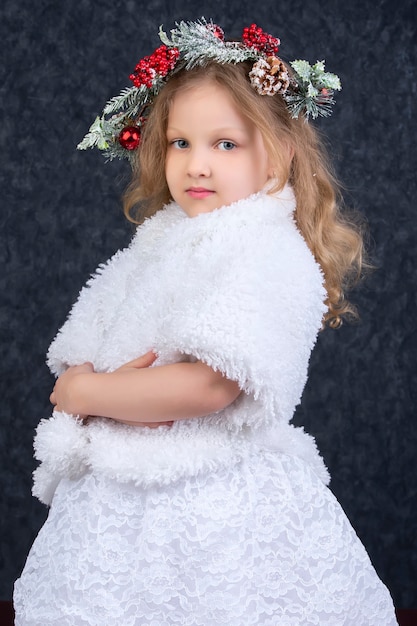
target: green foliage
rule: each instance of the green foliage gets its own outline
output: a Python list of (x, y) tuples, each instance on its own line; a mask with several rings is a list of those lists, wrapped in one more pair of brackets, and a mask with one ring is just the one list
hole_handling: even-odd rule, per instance
[(341, 90), (340, 79), (334, 74), (325, 72), (325, 61), (317, 61), (312, 67), (306, 60), (296, 60), (290, 63), (294, 73), (293, 79), (294, 83), (290, 91), (284, 96), (291, 114), (294, 118), (298, 118), (300, 114), (305, 113), (307, 120), (310, 116), (314, 119), (320, 116), (328, 117), (331, 113), (334, 102), (332, 95), (334, 90)]

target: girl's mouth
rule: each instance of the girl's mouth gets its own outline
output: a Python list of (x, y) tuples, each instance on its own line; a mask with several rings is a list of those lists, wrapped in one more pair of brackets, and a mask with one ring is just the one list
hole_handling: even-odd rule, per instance
[(214, 193), (214, 192), (215, 191), (204, 188), (198, 187), (191, 187), (186, 190), (186, 193), (190, 196), (194, 198), (204, 198)]

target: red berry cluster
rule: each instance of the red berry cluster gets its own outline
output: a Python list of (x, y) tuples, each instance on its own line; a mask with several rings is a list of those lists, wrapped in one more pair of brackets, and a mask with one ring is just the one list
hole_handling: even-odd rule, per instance
[(164, 77), (174, 68), (180, 53), (177, 48), (169, 48), (165, 45), (160, 45), (152, 54), (141, 59), (136, 66), (134, 71), (129, 77), (137, 88), (142, 85), (146, 85), (146, 87), (151, 88), (153, 80), (156, 75)]
[(275, 56), (279, 50), (280, 40), (271, 36), (255, 24), (251, 24), (251, 26), (243, 29), (242, 40), (245, 45), (253, 48), (269, 56)]

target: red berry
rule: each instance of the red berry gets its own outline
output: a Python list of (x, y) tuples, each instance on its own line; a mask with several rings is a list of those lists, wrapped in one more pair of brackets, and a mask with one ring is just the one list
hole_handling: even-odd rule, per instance
[(208, 30), (210, 30), (215, 37), (222, 41), (224, 40), (224, 32), (218, 25), (214, 24), (208, 24), (207, 26)]

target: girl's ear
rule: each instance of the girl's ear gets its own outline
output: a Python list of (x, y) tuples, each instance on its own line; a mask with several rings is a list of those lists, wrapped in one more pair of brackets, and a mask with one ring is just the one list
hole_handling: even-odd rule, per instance
[(268, 157), (268, 165), (267, 163), (268, 168), (267, 172), (268, 180), (276, 180), (279, 175), (277, 164), (278, 163), (274, 163), (274, 161), (270, 155)]

